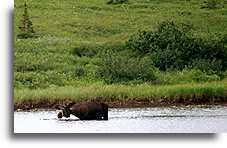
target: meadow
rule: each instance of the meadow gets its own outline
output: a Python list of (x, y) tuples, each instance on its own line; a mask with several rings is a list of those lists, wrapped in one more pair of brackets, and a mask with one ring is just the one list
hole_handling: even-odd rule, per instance
[(164, 98), (168, 99), (191, 98), (197, 99), (203, 95), (215, 102), (214, 98), (222, 97), (227, 102), (227, 34), (227, 2), (217, 0), (215, 7), (210, 7), (209, 1), (201, 0), (129, 0), (125, 3), (113, 4), (107, 4), (108, 0), (49, 0), (43, 1), (31, 0), (27, 0), (29, 16), (32, 22), (35, 33), (34, 37), (30, 37), (25, 39), (17, 37), (21, 32), (19, 28), (24, 10), (24, 4), (25, 0), (15, 0), (14, 19), (14, 55), (13, 60), (14, 82), (14, 104), (22, 104), (27, 101), (34, 102), (69, 100), (76, 101), (102, 99), (106, 101), (117, 99), (142, 99), (147, 98), (159, 102)]

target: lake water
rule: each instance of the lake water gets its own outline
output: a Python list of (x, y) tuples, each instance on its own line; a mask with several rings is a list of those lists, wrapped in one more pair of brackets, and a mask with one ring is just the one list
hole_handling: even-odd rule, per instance
[(227, 132), (227, 107), (216, 106), (211, 108), (200, 108), (196, 107), (190, 108), (127, 108), (118, 109), (112, 108), (109, 109), (109, 121), (81, 121), (74, 117), (58, 119), (57, 116), (58, 111), (46, 111), (22, 112), (14, 112), (14, 133), (220, 133)]

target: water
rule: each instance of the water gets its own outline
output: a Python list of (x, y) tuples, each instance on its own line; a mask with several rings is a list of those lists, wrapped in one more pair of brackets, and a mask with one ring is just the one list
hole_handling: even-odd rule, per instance
[(214, 133), (227, 132), (227, 107), (216, 107), (209, 108), (195, 108), (197, 107), (189, 108), (140, 108), (122, 109), (109, 109), (109, 121), (81, 121), (76, 118), (72, 116), (68, 119), (65, 118), (61, 119), (57, 119), (57, 115), (58, 111), (46, 111), (24, 112), (14, 112), (14, 132), (17, 133)]

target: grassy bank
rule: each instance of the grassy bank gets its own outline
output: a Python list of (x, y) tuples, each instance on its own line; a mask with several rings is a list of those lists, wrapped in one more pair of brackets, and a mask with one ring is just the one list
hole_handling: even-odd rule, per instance
[[(55, 104), (66, 103), (70, 101), (98, 101), (105, 102), (109, 103), (111, 107), (127, 107), (134, 106), (138, 107), (151, 106), (182, 104), (183, 105), (191, 104), (189, 105), (198, 104), (208, 104), (227, 103), (227, 82), (213, 82), (211, 83), (191, 83), (187, 84), (167, 85), (151, 85), (145, 84), (129, 86), (123, 85), (93, 85), (85, 87), (68, 87), (52, 88), (44, 89), (28, 90), (30, 89), (16, 90), (14, 91), (16, 108), (17, 109), (21, 107), (23, 109), (23, 104), (27, 104), (27, 108), (32, 108), (32, 105), (36, 105), (36, 107), (46, 107), (53, 108)], [(142, 104), (137, 102), (144, 102)], [(134, 105), (130, 103), (135, 103)]]
[(13, 63), (14, 77), (14, 100), (15, 108), (29, 109), (39, 107), (52, 107), (57, 104), (72, 101), (86, 101), (93, 100), (106, 102), (113, 107), (125, 107), (182, 104), (212, 104), (226, 102), (227, 74), (227, 50), (227, 4), (224, 0), (213, 8), (202, 0), (130, 0), (126, 3), (118, 4), (107, 4), (107, 0), (83, 0), (79, 1), (71, 0), (40, 1), (34, 0), (27, 0), (29, 16), (34, 28), (35, 37), (25, 38), (19, 38), (21, 21), (24, 11), (24, 0), (15, 0), (14, 31), (14, 59)]

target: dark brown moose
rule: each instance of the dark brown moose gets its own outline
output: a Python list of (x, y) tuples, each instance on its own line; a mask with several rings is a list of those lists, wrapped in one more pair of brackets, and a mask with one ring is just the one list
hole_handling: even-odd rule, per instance
[(63, 116), (67, 118), (70, 117), (71, 114), (77, 117), (81, 120), (108, 120), (108, 105), (103, 103), (89, 102), (84, 102), (82, 103), (69, 103), (67, 106), (63, 107), (59, 107), (62, 111), (57, 114), (58, 118), (62, 118)]

